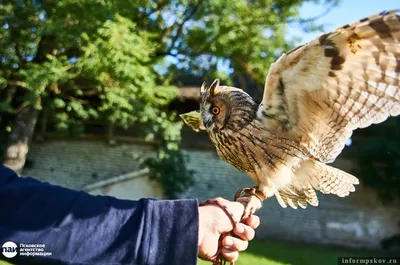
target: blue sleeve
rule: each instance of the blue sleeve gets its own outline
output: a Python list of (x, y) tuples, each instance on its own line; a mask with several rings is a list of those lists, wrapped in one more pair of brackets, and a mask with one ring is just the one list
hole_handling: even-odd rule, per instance
[[(10, 241), (15, 242), (19, 247), (23, 244), (44, 244), (46, 252), (52, 253), (48, 256), (23, 256), (19, 253), (8, 261), (18, 264), (100, 264), (173, 265), (177, 264), (194, 265), (197, 260), (198, 228), (198, 206), (196, 200), (160, 200), (142, 199), (138, 201), (122, 200), (106, 196), (96, 196), (41, 182), (32, 178), (19, 177), (12, 171), (0, 164), (0, 247), (6, 242)], [(0, 251), (0, 259), (7, 259), (2, 255)]]

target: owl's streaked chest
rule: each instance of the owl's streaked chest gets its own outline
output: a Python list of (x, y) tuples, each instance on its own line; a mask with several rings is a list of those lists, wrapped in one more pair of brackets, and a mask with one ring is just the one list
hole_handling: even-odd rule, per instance
[(301, 159), (305, 154), (297, 149), (297, 144), (292, 140), (278, 137), (262, 126), (253, 121), (240, 130), (235, 131), (231, 130), (223, 130), (209, 133), (211, 139), (215, 145), (219, 156), (224, 160), (240, 170), (249, 174), (254, 173), (263, 168), (274, 169), (278, 165), (287, 161), (289, 157), (297, 157)]
[(255, 126), (250, 124), (241, 129), (233, 131), (228, 129), (215, 132), (209, 132), (210, 137), (216, 147), (219, 156), (224, 160), (240, 170), (247, 173), (255, 173), (255, 166), (261, 167), (264, 161), (264, 154), (261, 154), (267, 150), (263, 150), (263, 146), (267, 145), (267, 137), (259, 137), (263, 132)]
[(253, 172), (254, 170), (251, 162), (251, 156), (248, 155), (249, 151), (252, 147), (247, 145), (246, 139), (242, 133), (235, 132), (229, 131), (219, 133), (215, 134), (210, 134), (211, 139), (215, 145), (218, 154), (220, 158), (224, 160), (243, 172)]

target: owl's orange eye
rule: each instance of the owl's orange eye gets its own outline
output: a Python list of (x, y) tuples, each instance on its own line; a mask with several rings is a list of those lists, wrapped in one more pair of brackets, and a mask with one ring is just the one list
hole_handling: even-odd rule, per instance
[(217, 107), (213, 107), (211, 111), (213, 115), (218, 115), (220, 113), (220, 109)]

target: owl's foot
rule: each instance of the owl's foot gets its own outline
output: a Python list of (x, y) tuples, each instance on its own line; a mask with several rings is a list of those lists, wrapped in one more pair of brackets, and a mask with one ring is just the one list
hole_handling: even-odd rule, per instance
[(266, 197), (262, 192), (258, 190), (258, 187), (254, 187), (250, 188), (244, 188), (239, 190), (235, 193), (235, 197), (234, 200), (243, 204), (245, 208), (244, 211), (242, 218), (246, 218), (252, 214), (253, 214), (262, 207), (262, 203), (265, 199)]

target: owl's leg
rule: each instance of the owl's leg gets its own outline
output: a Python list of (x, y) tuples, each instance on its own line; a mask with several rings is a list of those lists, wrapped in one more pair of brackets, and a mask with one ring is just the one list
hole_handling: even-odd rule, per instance
[(277, 191), (277, 190), (274, 183), (269, 179), (267, 181), (263, 182), (262, 181), (258, 187), (258, 191), (264, 195), (267, 198), (274, 196), (274, 195)]

